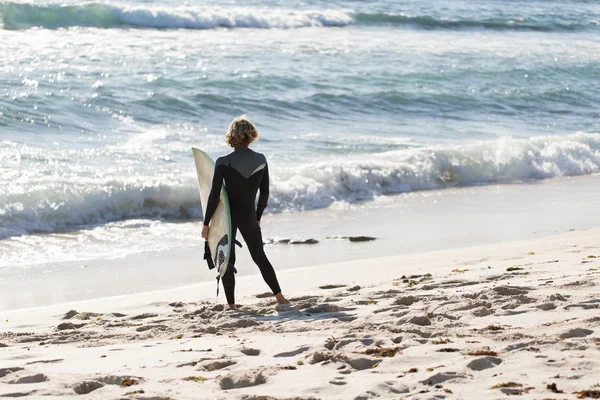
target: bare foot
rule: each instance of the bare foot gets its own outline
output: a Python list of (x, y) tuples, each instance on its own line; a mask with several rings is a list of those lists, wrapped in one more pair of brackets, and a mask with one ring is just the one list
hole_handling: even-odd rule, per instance
[(289, 301), (285, 298), (281, 292), (275, 295), (277, 303), (280, 304), (289, 304)]
[(235, 310), (239, 307), (235, 304), (229, 304), (228, 307), (229, 305), (229, 309), (234, 310)]

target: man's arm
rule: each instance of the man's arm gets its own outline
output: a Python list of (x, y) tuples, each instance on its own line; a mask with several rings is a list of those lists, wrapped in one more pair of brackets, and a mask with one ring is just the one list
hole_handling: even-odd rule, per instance
[(269, 180), (268, 165), (265, 165), (261, 182), (259, 188), (259, 192), (260, 190), (257, 206), (257, 220), (260, 222), (264, 210), (267, 206), (269, 194)]
[(211, 191), (209, 195), (206, 207), (204, 218), (204, 225), (207, 226), (209, 225), (211, 219), (215, 212), (219, 202), (221, 190), (223, 182), (223, 170), (226, 165), (220, 164), (220, 166), (217, 160), (217, 165), (215, 166), (215, 170), (212, 183)]

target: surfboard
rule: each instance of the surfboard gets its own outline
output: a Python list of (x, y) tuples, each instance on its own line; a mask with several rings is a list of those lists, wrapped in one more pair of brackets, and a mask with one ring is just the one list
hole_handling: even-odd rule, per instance
[[(209, 227), (208, 241), (213, 261), (218, 273), (221, 277), (225, 274), (229, 262), (231, 246), (235, 245), (231, 242), (232, 234), (230, 210), (228, 197), (224, 187), (222, 186), (219, 203), (215, 212), (211, 219)], [(198, 179), (200, 196), (203, 212), (205, 213), (209, 195), (211, 190), (214, 171), (214, 161), (204, 152), (196, 148), (192, 148)]]

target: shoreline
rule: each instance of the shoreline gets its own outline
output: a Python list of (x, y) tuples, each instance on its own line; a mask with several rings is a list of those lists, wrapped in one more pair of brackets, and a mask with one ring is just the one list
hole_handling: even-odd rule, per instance
[[(375, 257), (417, 253), (543, 237), (575, 229), (586, 229), (600, 224), (600, 214), (595, 213), (600, 195), (600, 174), (596, 176), (558, 179), (536, 184), (473, 188), (462, 188), (381, 198), (369, 204), (290, 214), (273, 214), (265, 218), (263, 230), (265, 238), (319, 239), (319, 244), (279, 244), (266, 246), (266, 251), (278, 274), (291, 269), (356, 260), (367, 260)], [(178, 288), (186, 286), (193, 282), (206, 282), (208, 294), (216, 289), (213, 278), (202, 259), (203, 250), (199, 227), (194, 225), (174, 229), (173, 234), (184, 239), (176, 248), (142, 253), (115, 259), (96, 258), (65, 262), (56, 261), (27, 266), (15, 266), (0, 269), (0, 309), (23, 309), (44, 305)], [(259, 273), (245, 248), (238, 252), (238, 278)], [(375, 236), (374, 242), (352, 243), (345, 240), (323, 240), (329, 236)], [(144, 236), (140, 236), (140, 246), (151, 248), (159, 236), (144, 243)], [(98, 242), (104, 252), (112, 248), (110, 243)], [(163, 227), (156, 235), (170, 234), (172, 228)]]
[[(165, 291), (59, 305), (35, 309), (0, 312), (3, 327), (0, 340), (6, 377), (0, 377), (0, 395), (27, 394), (31, 397), (58, 398), (89, 390), (88, 399), (122, 398), (124, 394), (135, 399), (188, 399), (211, 396), (218, 399), (257, 399), (267, 395), (270, 399), (311, 398), (335, 399), (383, 397), (426, 398), (502, 398), (508, 394), (520, 394), (526, 398), (550, 397), (551, 393), (545, 386), (553, 384), (566, 394), (594, 388), (600, 376), (597, 360), (600, 350), (599, 300), (596, 289), (600, 282), (600, 247), (597, 243), (600, 227), (538, 239), (372, 259), (368, 262), (355, 261), (281, 271), (281, 283), (297, 310), (276, 312), (273, 299), (262, 299), (261, 277), (241, 277), (238, 295), (243, 308), (237, 312), (227, 311), (222, 304), (198, 299), (199, 285)], [(129, 388), (125, 379), (136, 382)]]

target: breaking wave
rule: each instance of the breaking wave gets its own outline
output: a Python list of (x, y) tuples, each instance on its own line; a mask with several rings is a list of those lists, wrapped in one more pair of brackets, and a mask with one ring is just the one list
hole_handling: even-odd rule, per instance
[[(338, 202), (368, 201), (378, 196), (452, 187), (521, 182), (556, 177), (584, 175), (600, 172), (600, 133), (578, 133), (563, 137), (538, 137), (527, 139), (514, 139), (508, 138), (466, 145), (418, 147), (371, 155), (357, 159), (306, 164), (301, 166), (273, 166), (271, 174), (271, 195), (268, 210), (272, 212), (295, 211), (327, 207)], [(39, 232), (56, 232), (115, 221), (141, 218), (187, 220), (201, 219), (202, 215), (196, 181), (191, 178), (180, 183), (154, 183), (150, 184), (113, 181), (88, 183), (38, 183), (27, 193), (0, 195), (0, 238)]]

